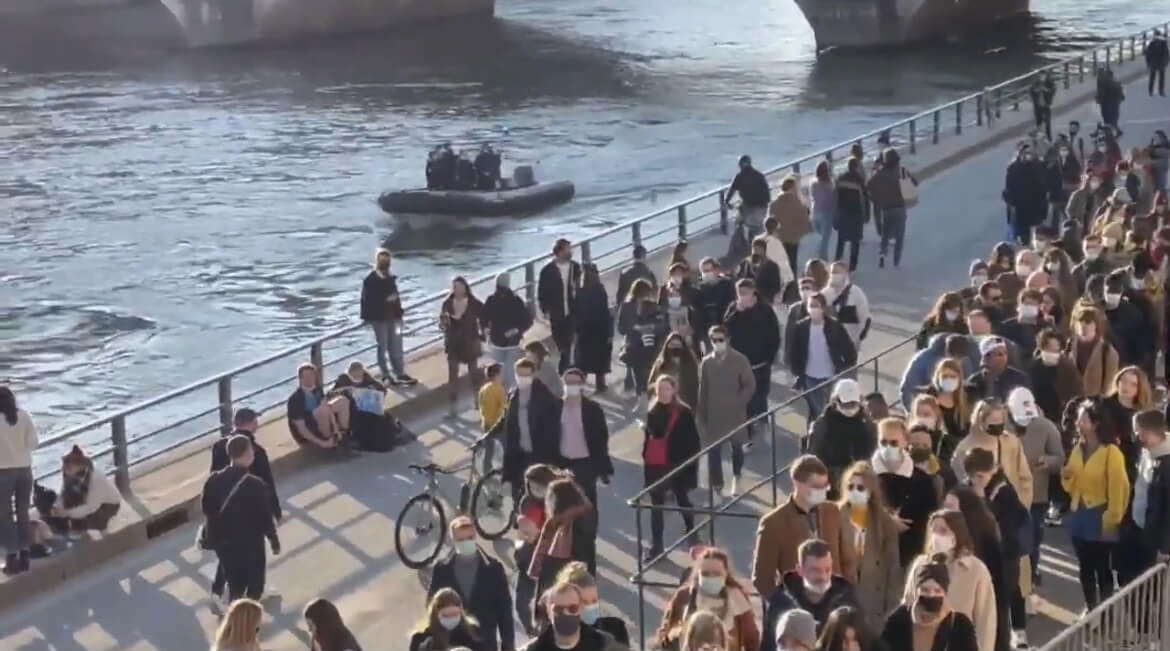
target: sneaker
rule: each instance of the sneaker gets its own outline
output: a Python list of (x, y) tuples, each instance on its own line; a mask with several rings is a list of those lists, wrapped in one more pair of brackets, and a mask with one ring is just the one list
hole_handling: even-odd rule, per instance
[(1040, 600), (1040, 596), (1036, 594), (1031, 594), (1027, 599), (1025, 603), (1025, 609), (1026, 615), (1032, 616), (1038, 612), (1038, 605)]
[(404, 373), (394, 377), (393, 384), (400, 386), (413, 386), (419, 382), (410, 375)]
[(886, 257), (884, 254), (880, 254), (882, 255), (879, 255), (879, 268), (884, 268), (886, 263)]
[(731, 481), (730, 488), (728, 492), (728, 496), (733, 498), (738, 496), (739, 492), (738, 487), (738, 477), (733, 476)]
[(1020, 651), (1027, 651), (1031, 648), (1027, 641), (1026, 631), (1022, 630), (1013, 630), (1011, 634), (1011, 648)]

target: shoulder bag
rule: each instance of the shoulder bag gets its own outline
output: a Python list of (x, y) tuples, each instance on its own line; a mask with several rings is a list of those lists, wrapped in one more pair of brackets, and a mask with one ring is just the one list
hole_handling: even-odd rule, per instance
[(917, 185), (907, 170), (904, 167), (899, 169), (899, 183), (901, 195), (905, 208), (910, 208), (914, 206), (918, 203), (919, 194)]
[[(201, 550), (208, 551), (214, 551), (214, 543), (209, 537), (207, 531), (207, 523), (206, 521), (198, 527), (196, 535), (196, 547)], [(245, 472), (241, 477), (233, 486), (225, 498), (220, 508), (217, 513), (217, 517), (222, 515), (232, 499), (249, 475)]]
[(681, 411), (680, 407), (673, 407), (664, 435), (660, 438), (648, 435), (643, 454), (644, 466), (654, 468), (666, 468), (670, 466), (668, 445), (669, 439), (677, 424)]

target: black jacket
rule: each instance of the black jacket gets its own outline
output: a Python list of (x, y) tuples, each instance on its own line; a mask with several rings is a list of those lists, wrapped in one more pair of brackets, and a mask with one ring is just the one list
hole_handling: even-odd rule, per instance
[(726, 195), (729, 200), (737, 191), (740, 195), (743, 205), (749, 207), (767, 207), (771, 201), (771, 191), (765, 176), (754, 168), (749, 166), (740, 170), (736, 175), (731, 184)]
[(252, 443), (254, 457), (253, 462), (249, 468), (249, 472), (265, 482), (269, 487), (271, 495), (273, 512), (278, 520), (282, 518), (282, 509), (277, 494), (268, 456), (265, 448), (256, 441), (254, 435), (250, 432), (242, 430), (235, 430), (230, 434), (221, 438), (214, 443), (211, 452), (211, 466), (209, 472), (214, 473), (230, 466), (231, 462), (227, 452), (227, 441), (234, 435), (245, 435)]
[(812, 614), (817, 623), (818, 634), (832, 611), (840, 607), (849, 606), (861, 608), (854, 586), (843, 577), (833, 576), (829, 588), (819, 601), (815, 603), (808, 598), (802, 579), (795, 571), (788, 571), (782, 576), (779, 587), (768, 599), (763, 629), (761, 633), (761, 651), (776, 651), (776, 626), (780, 617), (786, 612), (796, 609), (803, 609)]
[[(603, 633), (595, 628), (582, 624), (580, 624), (580, 640), (578, 644), (572, 651), (606, 651), (611, 644)], [(555, 634), (551, 626), (547, 626), (540, 634), (523, 647), (523, 651), (567, 651), (558, 647), (555, 640)]]
[(372, 271), (363, 279), (360, 301), (360, 319), (365, 322), (395, 320), (400, 320), (403, 315), (403, 309), (396, 281), (396, 276), (388, 274), (384, 276), (379, 275), (376, 271)]
[(569, 261), (569, 286), (566, 288), (555, 260), (546, 264), (539, 273), (537, 292), (537, 300), (539, 308), (548, 318), (550, 322), (557, 322), (573, 316), (566, 312), (566, 300), (565, 293), (568, 292), (567, 306), (573, 306), (575, 297), (582, 284), (582, 270), (580, 264), (575, 261)]
[(237, 466), (229, 466), (210, 475), (204, 484), (201, 497), (201, 511), (205, 520), (205, 530), (207, 538), (217, 549), (229, 548), (244, 549), (263, 545), (265, 539), (274, 543), (278, 541), (272, 504), (273, 500), (269, 486), (262, 480)]
[(908, 568), (913, 561), (921, 552), (925, 545), (927, 521), (930, 515), (940, 506), (933, 477), (918, 467), (912, 466), (909, 474), (878, 469), (878, 477), (887, 506), (901, 517), (911, 521), (909, 528), (899, 534), (900, 560), (903, 568)]
[(617, 292), (615, 298), (615, 303), (620, 306), (622, 302), (627, 300), (630, 289), (636, 280), (642, 279), (648, 281), (654, 290), (658, 290), (658, 285), (656, 277), (654, 273), (644, 261), (635, 261), (626, 269), (621, 272), (618, 279)]
[(1015, 211), (1016, 217), (1028, 225), (1035, 225), (1043, 222), (1048, 206), (1048, 186), (1046, 178), (1047, 174), (1044, 165), (1040, 161), (1019, 159), (1012, 162), (1007, 169), (1003, 194), (1004, 201)]
[(772, 307), (761, 300), (757, 300), (756, 304), (750, 308), (740, 311), (735, 303), (728, 307), (723, 322), (728, 334), (729, 346), (747, 357), (753, 369), (765, 365), (773, 364), (780, 349), (781, 340), (778, 322)]
[(624, 301), (618, 309), (617, 332), (624, 337), (622, 361), (628, 365), (632, 363), (650, 364), (658, 354), (669, 331), (669, 324), (665, 310), (651, 300), (640, 302), (634, 301)]
[(1108, 321), (1110, 338), (1117, 350), (1119, 358), (1119, 366), (1142, 365), (1147, 354), (1156, 349), (1156, 329), (1152, 320), (1145, 320), (1141, 309), (1128, 299), (1123, 298), (1116, 308), (1106, 308), (1104, 312)]
[(487, 333), (490, 344), (500, 348), (518, 347), (523, 336), (533, 324), (533, 318), (523, 300), (510, 289), (498, 287), (495, 292), (487, 298), (483, 305), (482, 324)]
[(966, 381), (966, 392), (973, 402), (989, 398), (996, 398), (1005, 403), (1008, 396), (1012, 390), (1018, 387), (1030, 388), (1030, 378), (1025, 372), (1008, 365), (998, 377), (992, 378), (988, 373), (986, 368), (982, 368), (968, 377)]
[(505, 481), (522, 485), (524, 473), (529, 465), (539, 463), (558, 465), (560, 458), (559, 440), (561, 399), (557, 397), (539, 380), (534, 380), (531, 387), (531, 396), (528, 408), (529, 430), (533, 446), (532, 455), (526, 456), (520, 445), (521, 432), (518, 420), (518, 389), (513, 389), (510, 393), (505, 415), (492, 429), (502, 428), (504, 445), (503, 474)]
[(430, 631), (418, 632), (412, 634), (408, 644), (408, 651), (445, 651), (452, 648), (465, 647), (473, 651), (490, 651), (489, 647), (483, 643), (476, 632), (460, 627), (449, 634), (446, 643), (440, 643)]
[[(834, 318), (825, 316), (822, 324), (831, 359), (834, 366), (834, 374), (841, 373), (857, 364), (857, 349), (845, 328)], [(786, 364), (791, 374), (797, 378), (806, 377), (806, 370), (808, 362), (810, 329), (813, 325), (810, 317), (806, 317), (797, 323), (791, 332), (785, 332), (785, 350)]]
[[(696, 422), (692, 411), (689, 407), (677, 406), (678, 414), (676, 422), (667, 439), (667, 455), (671, 469), (681, 465), (700, 451), (702, 447)], [(672, 407), (656, 404), (647, 413), (643, 430), (644, 439), (641, 453), (644, 459), (647, 442), (650, 438), (660, 438), (667, 437)], [(698, 486), (698, 466), (696, 462), (686, 466), (684, 470), (674, 476), (672, 486), (678, 491), (691, 490)], [(661, 477), (661, 468), (653, 468), (643, 465), (644, 486), (649, 486)]]
[(479, 627), (477, 632), (486, 649), (500, 648), (509, 651), (515, 648), (515, 633), (512, 609), (512, 595), (507, 575), (501, 562), (479, 550), (480, 563), (470, 594), (464, 594), (456, 577), (455, 558), (450, 558), (434, 566), (428, 591), (427, 602), (441, 589), (450, 588), (459, 593), (466, 611), (478, 621)]
[(1153, 68), (1163, 68), (1170, 64), (1170, 49), (1165, 38), (1159, 36), (1152, 39), (1146, 46), (1144, 52), (1144, 56), (1147, 66)]
[(870, 203), (864, 177), (859, 174), (847, 172), (838, 177), (835, 184), (836, 192), (836, 218), (834, 227), (842, 241), (860, 241), (862, 237), (864, 224), (868, 222), (870, 214)]
[(1148, 489), (1144, 533), (1148, 548), (1163, 554), (1170, 554), (1170, 451), (1163, 450), (1164, 453), (1153, 458), (1153, 470)]
[[(942, 622), (936, 632), (931, 651), (979, 651), (974, 624), (965, 614), (953, 612)], [(913, 648), (913, 624), (910, 606), (900, 605), (887, 618), (881, 637), (888, 649), (895, 650), (908, 650)]]
[(712, 326), (722, 324), (728, 309), (736, 299), (736, 291), (732, 280), (724, 275), (713, 281), (702, 281), (697, 284), (696, 313), (697, 321), (696, 332), (706, 337), (707, 330)]
[(736, 272), (736, 279), (751, 279), (755, 282), (757, 291), (762, 301), (770, 305), (783, 288), (781, 273), (777, 263), (765, 257), (758, 259), (755, 254), (740, 262)]
[(1048, 325), (1040, 318), (1031, 322), (1021, 322), (1017, 316), (1003, 321), (996, 330), (999, 335), (1012, 341), (1026, 354), (1030, 354), (1035, 351), (1037, 342), (1036, 338), (1039, 332)]
[(831, 469), (843, 469), (858, 461), (868, 461), (876, 448), (877, 437), (875, 424), (861, 410), (855, 416), (846, 416), (839, 411), (835, 403), (831, 403), (822, 414), (815, 419), (809, 438), (809, 452), (823, 461), (825, 465)]

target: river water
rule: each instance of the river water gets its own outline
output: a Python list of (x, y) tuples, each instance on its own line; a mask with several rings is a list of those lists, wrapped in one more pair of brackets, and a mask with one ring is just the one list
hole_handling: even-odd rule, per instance
[[(728, 5), (724, 0), (605, 2), (594, 0), (499, 0), (496, 22), (278, 50), (211, 53), (143, 52), (11, 68), (0, 75), (0, 381), (10, 381), (45, 429), (60, 430), (355, 320), (358, 285), (376, 245), (390, 245), (407, 295), (439, 290), (454, 273), (474, 275), (547, 249), (554, 237), (578, 238), (729, 178), (737, 156), (748, 151), (764, 166), (872, 129), (1109, 36), (1135, 31), (1164, 18), (1143, 1), (1034, 0), (1033, 17), (990, 35), (901, 54), (814, 57), (812, 32), (791, 0)], [(534, 164), (539, 178), (574, 180), (579, 193), (571, 205), (522, 220), (391, 220), (372, 201), (383, 189), (419, 186), (426, 149), (441, 141), (472, 145), (484, 140), (495, 142), (510, 163)]]

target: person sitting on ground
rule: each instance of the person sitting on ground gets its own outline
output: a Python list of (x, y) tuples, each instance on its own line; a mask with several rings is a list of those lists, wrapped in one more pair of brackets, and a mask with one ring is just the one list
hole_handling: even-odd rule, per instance
[[(349, 366), (346, 373), (339, 376), (326, 396), (326, 403), (341, 408), (336, 421), (341, 430), (342, 436), (347, 436), (357, 449), (381, 452), (391, 451), (399, 442), (403, 429), (395, 417), (385, 408), (386, 386), (374, 379), (361, 362), (353, 361)], [(344, 403), (334, 405), (338, 397), (345, 398)]]
[(59, 496), (44, 521), (56, 534), (92, 530), (105, 531), (110, 521), (119, 510), (122, 499), (118, 489), (112, 480), (103, 473), (95, 470), (93, 462), (79, 446), (75, 445), (62, 459), (62, 486)]
[(303, 446), (307, 444), (322, 448), (334, 448), (338, 446), (344, 429), (340, 420), (344, 416), (348, 425), (349, 407), (344, 398), (339, 397), (332, 401), (327, 402), (324, 393), (319, 384), (317, 368), (311, 362), (300, 366), (297, 371), (298, 387), (288, 399), (286, 409), (291, 435), (296, 442)]

